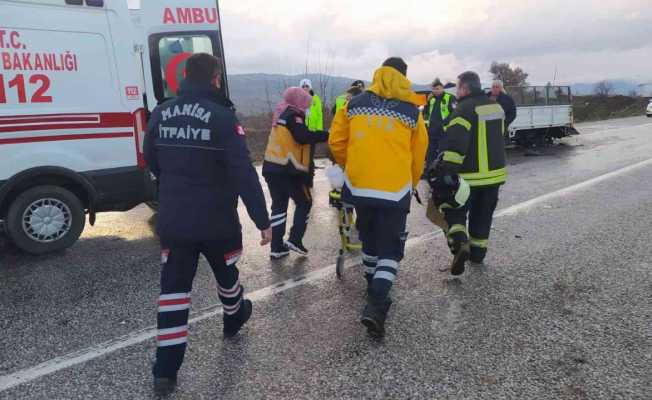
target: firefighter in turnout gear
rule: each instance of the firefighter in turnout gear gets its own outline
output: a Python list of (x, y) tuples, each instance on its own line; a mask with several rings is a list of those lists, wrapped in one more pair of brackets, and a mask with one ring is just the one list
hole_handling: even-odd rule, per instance
[(418, 108), (426, 100), (411, 91), (411, 82), (406, 78), (407, 66), (401, 58), (390, 58), (375, 72), (372, 84), (366, 92), (354, 98), (337, 112), (331, 130), (329, 145), (336, 163), (345, 169), (345, 184), (342, 191), (342, 200), (356, 206), (357, 225), (362, 243), (363, 259), (368, 286), (368, 303), (363, 312), (361, 321), (367, 328), (370, 335), (378, 337), (385, 335), (384, 324), (391, 304), (390, 291), (399, 269), (399, 264), (403, 257), (406, 238), (406, 220), (410, 209), (411, 199), (422, 173), (428, 141), (424, 120)]
[(249, 215), (263, 235), (262, 246), (271, 241), (270, 221), (261, 184), (250, 160), (243, 129), (238, 122), (231, 103), (218, 89), (221, 84), (221, 62), (209, 54), (195, 54), (186, 61), (186, 80), (182, 84), (177, 97), (162, 104), (153, 111), (145, 139), (145, 157), (150, 169), (160, 182), (159, 197), (158, 231), (161, 242), (161, 289), (158, 305), (158, 327), (156, 360), (153, 370), (155, 392), (160, 395), (172, 392), (176, 384), (177, 374), (183, 362), (188, 334), (188, 315), (190, 310), (192, 285), (197, 268), (199, 255), (203, 254), (208, 261), (216, 278), (218, 295), (223, 305), (223, 330), (225, 338), (235, 335), (251, 316), (253, 303), (243, 297), (244, 291), (236, 264), (242, 253), (242, 237), (237, 208), (239, 196), (243, 200)]
[[(305, 123), (305, 113), (312, 101), (310, 94), (298, 87), (287, 88), (283, 95), (283, 100), (278, 104), (274, 113), (272, 127), (264, 158), (263, 175), (268, 185), (272, 201), (271, 225), (273, 229), (270, 257), (275, 260), (288, 256), (290, 250), (305, 256), (308, 252), (303, 243), (312, 204), (311, 186), (314, 173), (314, 144), (328, 141), (328, 131), (310, 131)], [(292, 198), (296, 207), (289, 239), (283, 242), (286, 230), (288, 202)]]
[(507, 174), (506, 167), (504, 138), (505, 128), (505, 113), (502, 107), (483, 93), (478, 75), (473, 72), (466, 72), (458, 77), (458, 105), (445, 129), (445, 133), (440, 145), (440, 157), (432, 168), (431, 174), (441, 177), (448, 175), (457, 174), (469, 184), (471, 191), (469, 198), (465, 205), (459, 208), (449, 208), (444, 210), (448, 229), (446, 233), (449, 246), (454, 257), (451, 267), (452, 275), (460, 275), (464, 273), (465, 263), (470, 259), (472, 265), (482, 265), (486, 256), (493, 216), (498, 202), (499, 189), (506, 181)]
[(427, 155), (426, 166), (430, 166), (437, 157), (438, 152), (439, 142), (443, 134), (444, 128), (448, 121), (449, 117), (454, 110), (456, 105), (456, 98), (452, 94), (445, 92), (444, 85), (437, 77), (432, 84), (432, 92), (424, 109), (424, 120), (428, 129), (429, 141), (429, 146)]

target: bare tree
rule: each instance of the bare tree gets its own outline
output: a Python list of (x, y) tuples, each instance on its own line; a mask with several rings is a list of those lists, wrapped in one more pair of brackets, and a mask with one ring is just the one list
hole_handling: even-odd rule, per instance
[(601, 97), (607, 97), (612, 95), (614, 91), (614, 87), (612, 83), (606, 80), (604, 80), (597, 83), (594, 88), (594, 94)]
[(628, 96), (636, 98), (636, 97), (640, 97), (640, 96), (639, 92), (635, 89), (633, 89), (629, 91)]
[(325, 61), (322, 58), (322, 54), (321, 50), (318, 54), (317, 60), (318, 66), (317, 65), (318, 80), (317, 84), (318, 92), (322, 99), (324, 105), (330, 104), (333, 90), (331, 88), (329, 95), (329, 88), (332, 86), (331, 83), (332, 78), (331, 75), (333, 55), (332, 51), (329, 51), (326, 55)]
[(493, 75), (493, 79), (498, 79), (503, 81), (505, 87), (510, 87), (527, 86), (527, 79), (530, 74), (527, 73), (519, 67), (513, 68), (507, 63), (501, 63), (494, 61), (491, 65), (489, 72)]
[(266, 78), (265, 83), (265, 94), (266, 102), (268, 109), (268, 113), (273, 113), (274, 109), (274, 103), (270, 95), (269, 84)]

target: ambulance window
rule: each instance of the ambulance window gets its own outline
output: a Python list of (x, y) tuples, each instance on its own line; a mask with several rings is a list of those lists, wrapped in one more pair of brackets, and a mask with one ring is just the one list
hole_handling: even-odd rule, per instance
[(161, 70), (164, 97), (167, 98), (175, 96), (179, 85), (184, 78), (185, 64), (186, 60), (192, 55), (198, 53), (204, 53), (213, 54), (213, 44), (211, 38), (205, 35), (181, 35), (179, 36), (169, 36), (161, 38), (158, 44), (159, 56), (159, 62)]
[[(206, 53), (211, 54), (223, 60), (223, 54), (221, 50), (221, 42), (218, 31), (189, 31), (185, 32), (164, 33), (154, 34), (149, 37), (149, 43), (151, 70), (155, 96), (159, 103), (177, 95), (177, 91), (184, 78), (186, 61), (191, 55), (199, 53)], [(228, 90), (225, 83), (221, 89), (226, 96)], [(226, 83), (226, 75), (224, 72), (221, 82)]]

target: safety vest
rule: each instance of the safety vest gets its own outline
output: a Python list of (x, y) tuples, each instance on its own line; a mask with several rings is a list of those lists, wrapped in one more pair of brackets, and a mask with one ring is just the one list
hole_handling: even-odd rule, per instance
[(336, 98), (336, 111), (338, 111), (343, 108), (346, 104), (348, 100), (348, 95), (346, 94), (342, 94)]
[(289, 167), (299, 173), (309, 173), (310, 169), (311, 155), (311, 146), (306, 144), (300, 144), (296, 142), (288, 128), (281, 124), (272, 127), (264, 157), (264, 161), (280, 166)]
[(310, 131), (323, 131), (323, 120), (322, 105), (321, 100), (317, 94), (314, 94), (312, 103), (307, 116), (306, 123)]
[[(440, 108), (442, 121), (446, 120), (450, 114), (449, 106), (452, 98), (452, 95), (448, 93), (444, 93), (441, 100), (441, 104)], [(434, 109), (434, 107), (437, 101), (437, 98), (433, 96), (430, 100), (429, 104), (429, 108), (428, 117), (425, 122), (428, 127), (430, 123), (430, 118)]]

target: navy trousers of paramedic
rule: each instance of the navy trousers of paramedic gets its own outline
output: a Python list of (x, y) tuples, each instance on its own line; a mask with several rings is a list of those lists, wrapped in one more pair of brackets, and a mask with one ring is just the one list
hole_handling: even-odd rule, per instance
[(157, 340), (156, 361), (153, 372), (155, 377), (175, 378), (183, 361), (187, 343), (188, 331), (188, 317), (190, 309), (192, 285), (197, 270), (200, 253), (204, 255), (211, 267), (217, 281), (218, 295), (223, 305), (225, 322), (237, 315), (241, 305), (244, 290), (239, 281), (239, 273), (236, 264), (242, 253), (242, 238), (239, 236), (229, 240), (185, 243), (161, 239), (162, 250), (161, 291), (158, 303)]
[(294, 216), (293, 225), (290, 231), (289, 241), (298, 244), (302, 243), (303, 238), (307, 229), (310, 211), (312, 207), (312, 198), (310, 190), (308, 186), (308, 181), (305, 177), (282, 174), (268, 174), (264, 177), (268, 185), (272, 202), (272, 209), (271, 224), (273, 231), (272, 252), (278, 251), (282, 249), (286, 230), (287, 220), (287, 212), (290, 198), (296, 205)]
[[(457, 232), (464, 232), (469, 240), (471, 250), (470, 261), (482, 263), (487, 253), (493, 217), (499, 198), (499, 186), (493, 186), (491, 187), (472, 187), (470, 197), (465, 206), (458, 209), (445, 209), (445, 217), (449, 227), (448, 237)], [(468, 217), (468, 232), (467, 229), (467, 215)]]
[(399, 208), (389, 208), (360, 206), (356, 208), (357, 218), (357, 227), (362, 244), (363, 262), (365, 269), (365, 276), (369, 284), (369, 294), (379, 300), (383, 300), (387, 298), (398, 273), (400, 261), (404, 258), (404, 249), (407, 236), (406, 227), (407, 211)]

